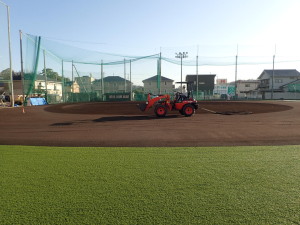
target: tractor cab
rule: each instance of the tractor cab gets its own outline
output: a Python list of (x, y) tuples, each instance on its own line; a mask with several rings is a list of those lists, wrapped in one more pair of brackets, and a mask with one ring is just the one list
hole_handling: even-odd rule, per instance
[[(174, 98), (175, 96), (174, 100), (177, 102), (180, 102), (188, 100), (194, 100), (193, 95), (193, 82), (175, 82), (183, 85), (183, 91), (181, 92), (176, 92)], [(187, 87), (186, 89), (184, 88)]]

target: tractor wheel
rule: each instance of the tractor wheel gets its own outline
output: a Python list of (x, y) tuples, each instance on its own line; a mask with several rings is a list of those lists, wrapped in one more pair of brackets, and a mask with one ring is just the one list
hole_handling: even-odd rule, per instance
[(167, 107), (165, 105), (159, 104), (155, 107), (155, 113), (157, 117), (165, 117), (165, 116), (167, 112)]
[(184, 106), (182, 110), (183, 112), (183, 116), (184, 114), (187, 118), (188, 117), (192, 116), (195, 112), (195, 107), (193, 105), (189, 104), (188, 104)]

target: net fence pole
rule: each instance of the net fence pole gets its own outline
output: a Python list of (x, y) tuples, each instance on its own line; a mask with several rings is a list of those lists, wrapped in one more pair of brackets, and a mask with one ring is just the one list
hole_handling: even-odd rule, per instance
[(274, 69), (275, 59), (275, 55), (273, 55), (273, 62), (272, 75), (271, 84), (272, 82), (271, 96), (272, 101), (273, 100), (273, 96), (274, 92), (273, 94), (274, 90)]
[(196, 95), (197, 100), (198, 98), (198, 87), (199, 83), (198, 72), (198, 55), (197, 53), (196, 60), (196, 83), (197, 81), (196, 90), (197, 94)]
[(0, 2), (0, 3), (4, 5), (6, 7), (7, 13), (7, 22), (8, 40), (9, 58), (9, 70), (10, 80), (11, 96), (10, 100), (11, 104), (11, 107), (14, 107), (14, 88), (13, 81), (12, 64), (12, 60), (11, 45), (10, 22), (10, 7), (1, 1)]
[(72, 69), (71, 74), (72, 72), (71, 77), (72, 75), (71, 91), (71, 97), (72, 95), (71, 100), (73, 103), (74, 101), (74, 68), (73, 59), (72, 61)]
[(44, 49), (43, 51), (44, 65), (44, 69), (45, 83), (45, 94), (46, 102), (48, 102), (48, 93), (47, 82), (48, 84), (47, 80), (47, 76), (46, 63), (46, 53)]
[(237, 69), (238, 55), (238, 45), (237, 47), (237, 51), (235, 65), (235, 98), (237, 98)]
[(64, 62), (62, 59), (62, 101), (65, 102), (65, 98), (64, 83)]
[(124, 93), (126, 93), (126, 60), (124, 57)]
[(101, 60), (101, 87), (102, 101), (104, 101), (104, 79), (103, 64), (103, 60)]
[(132, 101), (132, 78), (131, 74), (132, 76), (131, 71), (131, 59), (130, 61), (130, 65), (129, 69), (130, 75), (130, 101)]
[(23, 103), (22, 103), (24, 107), (25, 99), (24, 83), (24, 69), (23, 54), (22, 36), (22, 32), (23, 31), (19, 30), (20, 40), (20, 52), (21, 68), (21, 73), (22, 89), (22, 97)]
[(163, 94), (161, 92), (161, 63), (162, 59), (161, 61), (162, 55), (160, 51), (159, 64), (159, 94)]
[(272, 76), (272, 80), (271, 78), (272, 85), (271, 94), (271, 98), (273, 101), (274, 93), (274, 75), (275, 61), (276, 48), (276, 44), (275, 46), (275, 51), (273, 57), (273, 61)]

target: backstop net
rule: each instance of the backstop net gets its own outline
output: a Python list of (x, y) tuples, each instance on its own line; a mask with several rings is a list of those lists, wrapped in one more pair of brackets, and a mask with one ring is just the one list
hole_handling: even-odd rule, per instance
[[(22, 48), (24, 63), (24, 82), (23, 87), (26, 98), (33, 97), (44, 97), (49, 104), (56, 103), (102, 101), (144, 101), (148, 92), (155, 94), (168, 94), (172, 95), (177, 91), (181, 91), (182, 82), (186, 81), (186, 75), (215, 75), (214, 79), (224, 79), (228, 82), (238, 79), (256, 79), (264, 69), (272, 69), (274, 46), (237, 46), (232, 45), (222, 46), (193, 46), (160, 48), (159, 52), (145, 55), (117, 54), (96, 51), (92, 49), (84, 49), (66, 42), (28, 34), (24, 34), (22, 40)], [(289, 57), (276, 55), (276, 69), (283, 68), (290, 68), (297, 69), (300, 59), (297, 48), (291, 48), (296, 54), (287, 53)], [(199, 87), (194, 88), (194, 96), (199, 100), (215, 96), (214, 89), (201, 89), (206, 85), (198, 83)], [(234, 95), (234, 84), (228, 88)], [(180, 57), (180, 53), (188, 53), (185, 57)]]

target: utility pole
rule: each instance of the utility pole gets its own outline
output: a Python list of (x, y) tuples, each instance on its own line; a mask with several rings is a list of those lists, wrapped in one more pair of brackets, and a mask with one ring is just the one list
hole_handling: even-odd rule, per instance
[(180, 52), (178, 53), (174, 53), (177, 55), (174, 57), (179, 58), (180, 58), (181, 62), (181, 92), (183, 92), (182, 79), (182, 62), (183, 58), (187, 58), (188, 57), (187, 53), (188, 55), (188, 52)]

